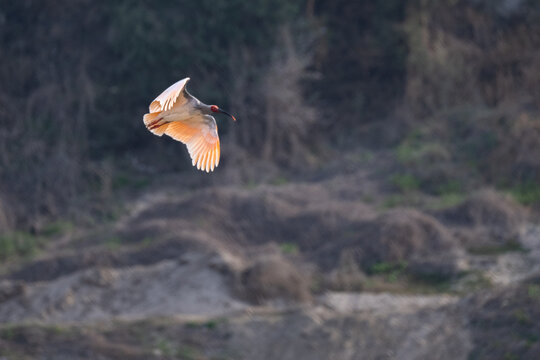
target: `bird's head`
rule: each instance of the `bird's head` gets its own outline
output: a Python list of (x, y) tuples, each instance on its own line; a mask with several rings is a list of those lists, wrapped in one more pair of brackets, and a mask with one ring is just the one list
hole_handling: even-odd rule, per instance
[(235, 121), (236, 121), (236, 118), (232, 115), (225, 111), (221, 109), (216, 105), (211, 105), (210, 108), (211, 111), (215, 113), (222, 113), (230, 117)]

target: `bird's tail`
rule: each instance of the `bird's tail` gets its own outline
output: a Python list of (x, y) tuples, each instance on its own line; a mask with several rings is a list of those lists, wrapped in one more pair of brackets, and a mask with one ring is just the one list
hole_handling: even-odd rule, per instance
[(161, 112), (157, 112), (155, 113), (149, 113), (144, 115), (143, 119), (144, 123), (148, 130), (149, 130), (156, 135), (161, 136), (162, 136), (168, 126), (168, 122), (167, 122), (163, 119), (159, 117), (160, 113)]

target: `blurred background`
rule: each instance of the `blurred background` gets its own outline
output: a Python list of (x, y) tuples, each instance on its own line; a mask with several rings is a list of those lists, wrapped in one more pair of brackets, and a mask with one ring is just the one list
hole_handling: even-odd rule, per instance
[[(540, 359), (540, 117), (540, 2), (533, 0), (251, 0), (162, 0), (158, 1), (0, 0), (0, 359), (507, 359)], [(193, 168), (184, 144), (151, 135), (141, 121), (149, 103), (171, 84), (189, 75), (189, 91), (207, 104), (217, 104), (239, 118), (237, 124), (218, 116), (222, 149), (220, 166), (210, 175)]]

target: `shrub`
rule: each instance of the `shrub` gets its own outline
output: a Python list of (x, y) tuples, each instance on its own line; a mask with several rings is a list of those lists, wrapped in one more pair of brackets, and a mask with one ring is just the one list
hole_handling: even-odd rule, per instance
[(41, 242), (39, 238), (31, 234), (23, 232), (11, 232), (0, 236), (0, 260), (6, 260), (14, 256), (27, 256), (31, 255), (36, 252)]

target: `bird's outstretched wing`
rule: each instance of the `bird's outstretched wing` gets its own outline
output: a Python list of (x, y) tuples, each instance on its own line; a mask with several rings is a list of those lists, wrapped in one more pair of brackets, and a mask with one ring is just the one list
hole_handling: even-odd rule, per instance
[(192, 161), (193, 166), (197, 166), (197, 169), (208, 172), (213, 170), (218, 166), (220, 158), (220, 145), (217, 126), (215, 119), (209, 115), (203, 115), (190, 118), (186, 120), (170, 122), (166, 127), (165, 134), (178, 141), (180, 141), (186, 145)]
[[(184, 96), (186, 84), (191, 79), (188, 76), (172, 85), (164, 91), (151, 103), (149, 107), (150, 113), (155, 113), (157, 112), (170, 110), (175, 104), (177, 102), (181, 101), (185, 102), (188, 99)], [(180, 102), (179, 105), (183, 105)]]

